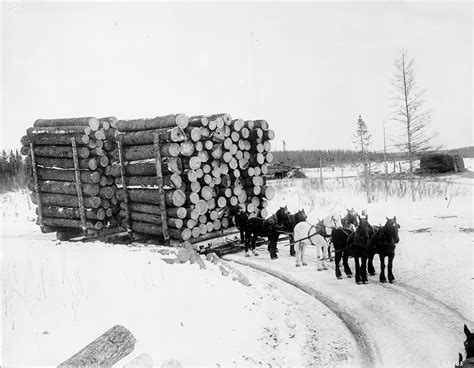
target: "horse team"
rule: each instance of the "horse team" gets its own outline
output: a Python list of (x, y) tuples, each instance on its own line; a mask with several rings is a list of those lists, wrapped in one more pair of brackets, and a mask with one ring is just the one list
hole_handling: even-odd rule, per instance
[[(341, 224), (339, 227), (336, 219), (332, 216), (333, 226), (325, 226), (323, 219), (314, 225), (306, 221), (307, 217), (303, 209), (292, 215), (285, 206), (280, 208), (274, 215), (266, 219), (255, 217), (250, 217), (239, 206), (232, 209), (235, 224), (240, 232), (241, 243), (245, 243), (245, 255), (250, 257), (250, 254), (259, 255), (254, 248), (258, 237), (268, 238), (268, 249), (271, 259), (277, 259), (277, 245), (280, 234), (289, 234), (290, 242), (290, 255), (296, 257), (296, 267), (306, 266), (305, 253), (307, 246), (312, 245), (317, 247), (317, 271), (327, 270), (327, 261), (331, 259), (331, 252), (334, 256), (336, 278), (341, 279), (340, 263), (342, 259), (344, 271), (347, 277), (352, 278), (352, 272), (347, 259), (353, 257), (355, 264), (355, 280), (357, 284), (368, 284), (367, 274), (376, 275), (373, 260), (375, 254), (379, 254), (380, 264), (380, 282), (385, 283), (387, 280), (385, 276), (385, 261), (387, 257), (387, 276), (390, 283), (394, 283), (393, 266), (396, 245), (399, 241), (398, 230), (400, 226), (395, 218), (387, 218), (384, 226), (373, 226), (369, 224), (367, 215), (364, 210), (361, 217), (354, 209), (347, 209), (347, 215), (339, 220)], [(331, 228), (330, 235), (326, 229)], [(321, 242), (321, 238), (327, 240)]]

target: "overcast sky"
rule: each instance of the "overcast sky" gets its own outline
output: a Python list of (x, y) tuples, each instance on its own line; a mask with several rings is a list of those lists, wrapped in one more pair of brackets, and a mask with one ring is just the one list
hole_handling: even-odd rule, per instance
[(395, 71), (394, 61), (404, 47), (415, 60), (417, 83), (425, 91), (426, 106), (432, 110), (432, 128), (439, 133), (438, 142), (450, 148), (472, 145), (472, 4), (391, 4), (259, 3), (222, 4), (110, 3), (32, 4), (4, 3), (2, 15), (2, 84), (3, 99), (1, 148), (18, 148), (20, 138), (36, 119), (81, 116), (116, 116), (120, 119), (147, 117), (181, 112), (189, 115), (228, 112), (235, 118), (267, 120), (277, 134), (273, 147), (280, 150), (285, 139), (288, 149), (354, 148), (351, 138), (360, 113), (374, 136), (372, 149), (379, 150), (383, 147), (383, 120), (390, 120), (391, 80)]

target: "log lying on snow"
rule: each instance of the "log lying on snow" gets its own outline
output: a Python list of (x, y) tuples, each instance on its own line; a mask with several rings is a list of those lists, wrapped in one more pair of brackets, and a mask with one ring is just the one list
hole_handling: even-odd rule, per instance
[(107, 331), (74, 355), (59, 365), (58, 368), (71, 368), (81, 366), (96, 366), (110, 367), (131, 353), (134, 349), (136, 340), (129, 330), (122, 326), (116, 325)]
[(189, 119), (186, 115), (182, 114), (173, 115), (159, 116), (154, 118), (148, 119), (122, 120), (117, 121), (116, 125), (117, 129), (123, 132), (130, 132), (148, 130), (156, 129), (171, 128), (177, 126), (183, 129), (187, 127)]

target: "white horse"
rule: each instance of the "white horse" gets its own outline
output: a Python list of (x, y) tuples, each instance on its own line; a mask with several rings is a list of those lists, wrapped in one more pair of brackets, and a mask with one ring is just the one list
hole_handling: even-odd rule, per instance
[(326, 232), (325, 227), (322, 220), (315, 225), (312, 225), (307, 222), (300, 222), (295, 225), (294, 232), (294, 236), (296, 248), (296, 267), (300, 267), (301, 265), (306, 266), (305, 255), (306, 248), (308, 245), (312, 245), (316, 246), (317, 254), (317, 271), (327, 270), (326, 260), (328, 259), (328, 244), (325, 240)]

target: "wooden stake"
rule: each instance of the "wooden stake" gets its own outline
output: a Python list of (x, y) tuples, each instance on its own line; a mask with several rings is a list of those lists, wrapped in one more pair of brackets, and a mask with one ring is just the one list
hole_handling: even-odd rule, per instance
[(156, 172), (159, 195), (160, 206), (162, 223), (161, 223), (164, 241), (165, 245), (168, 246), (170, 245), (170, 239), (168, 230), (167, 217), (165, 198), (164, 193), (162, 171), (162, 164), (160, 146), (160, 138), (158, 133), (154, 133), (154, 142), (156, 165)]
[(81, 222), (83, 231), (86, 232), (87, 227), (86, 224), (84, 204), (83, 200), (82, 185), (80, 177), (79, 167), (79, 163), (77, 153), (77, 149), (76, 142), (73, 137), (71, 139), (73, 152), (74, 168), (76, 180), (76, 187), (78, 199), (80, 215)]
[(129, 234), (132, 230), (131, 223), (131, 219), (129, 205), (129, 198), (128, 194), (127, 183), (125, 173), (125, 168), (123, 156), (122, 141), (122, 135), (118, 135), (118, 140), (117, 144), (121, 175), (123, 191), (123, 200), (125, 205), (125, 209), (127, 218), (127, 227), (126, 229)]
[(39, 191), (39, 184), (37, 172), (36, 161), (34, 149), (34, 144), (30, 142), (30, 152), (32, 163), (32, 167), (34, 182), (35, 190), (38, 195), (38, 206), (39, 212), (38, 216), (39, 224), (43, 229), (44, 224), (43, 221), (42, 202), (41, 199), (41, 195)]

